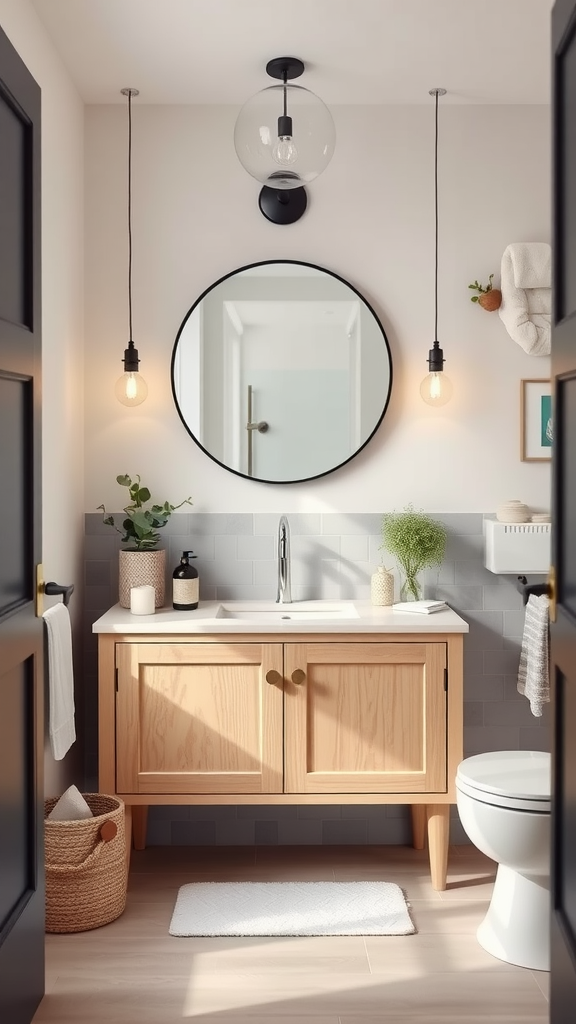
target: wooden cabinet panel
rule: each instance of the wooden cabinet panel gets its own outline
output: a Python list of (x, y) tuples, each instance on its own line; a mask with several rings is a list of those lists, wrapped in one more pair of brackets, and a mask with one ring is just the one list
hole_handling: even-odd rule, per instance
[(426, 825), (433, 888), (445, 889), (450, 804), (455, 802), (455, 773), (462, 755), (463, 637), (458, 633), (413, 636), (371, 634), (358, 641), (351, 636), (294, 635), (289, 643), (280, 636), (252, 636), (241, 642), (231, 635), (203, 640), (179, 636), (101, 634), (99, 641), (99, 785), (102, 792), (119, 794), (125, 800), (128, 845), (132, 834), (139, 849), (145, 846), (147, 805), (151, 804), (382, 803), (411, 803), (413, 812), (415, 846), (423, 847)]
[(446, 696), (445, 687), (446, 645), (442, 643), (316, 643), (285, 645), (286, 694), (285, 701), (285, 792), (292, 793), (409, 793), (446, 793)]
[[(117, 766), (117, 787), (120, 792), (149, 794), (190, 793), (282, 793), (282, 647), (278, 644), (116, 644), (118, 679), (116, 736)], [(266, 673), (275, 672), (273, 685), (266, 680)]]

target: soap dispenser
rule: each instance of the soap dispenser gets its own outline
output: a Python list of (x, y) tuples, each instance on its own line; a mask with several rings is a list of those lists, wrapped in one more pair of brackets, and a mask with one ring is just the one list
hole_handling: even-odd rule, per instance
[(173, 572), (173, 609), (189, 611), (198, 608), (199, 594), (199, 576), (198, 571), (190, 562), (191, 558), (196, 558), (192, 551), (183, 551), (179, 564)]

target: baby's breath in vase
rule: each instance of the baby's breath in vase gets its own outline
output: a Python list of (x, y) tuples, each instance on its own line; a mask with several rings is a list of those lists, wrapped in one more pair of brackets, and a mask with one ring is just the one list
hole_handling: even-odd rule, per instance
[(420, 600), (422, 596), (422, 587), (418, 574), (428, 566), (440, 564), (444, 555), (446, 539), (446, 530), (442, 524), (423, 512), (417, 512), (410, 503), (403, 512), (385, 513), (382, 520), (382, 548), (396, 557), (402, 576), (400, 599), (404, 601)]
[(422, 585), (417, 574), (412, 575), (406, 575), (401, 582), (400, 595), (400, 600), (404, 602), (420, 600), (422, 597)]

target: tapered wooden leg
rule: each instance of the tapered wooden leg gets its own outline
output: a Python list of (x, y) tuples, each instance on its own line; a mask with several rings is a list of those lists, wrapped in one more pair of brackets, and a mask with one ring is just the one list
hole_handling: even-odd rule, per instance
[(148, 805), (132, 805), (132, 827), (134, 848), (138, 850), (144, 850), (146, 846), (147, 820), (148, 816)]
[(125, 842), (126, 854), (127, 870), (129, 873), (131, 856), (132, 840), (132, 806), (125, 803)]
[(422, 850), (425, 848), (426, 834), (426, 804), (412, 804), (411, 809), (412, 827), (413, 847), (418, 850)]
[(431, 804), (426, 807), (427, 812), (428, 838), (431, 879), (433, 890), (442, 891), (446, 889), (447, 868), (448, 860), (449, 824), (450, 804), (437, 805)]

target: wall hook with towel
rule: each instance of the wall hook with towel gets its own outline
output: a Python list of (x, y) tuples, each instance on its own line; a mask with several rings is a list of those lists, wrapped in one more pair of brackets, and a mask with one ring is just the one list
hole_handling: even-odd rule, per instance
[(549, 595), (549, 586), (548, 582), (540, 584), (529, 584), (525, 575), (519, 575), (517, 587), (523, 598), (523, 604), (526, 605), (530, 595), (538, 596)]

